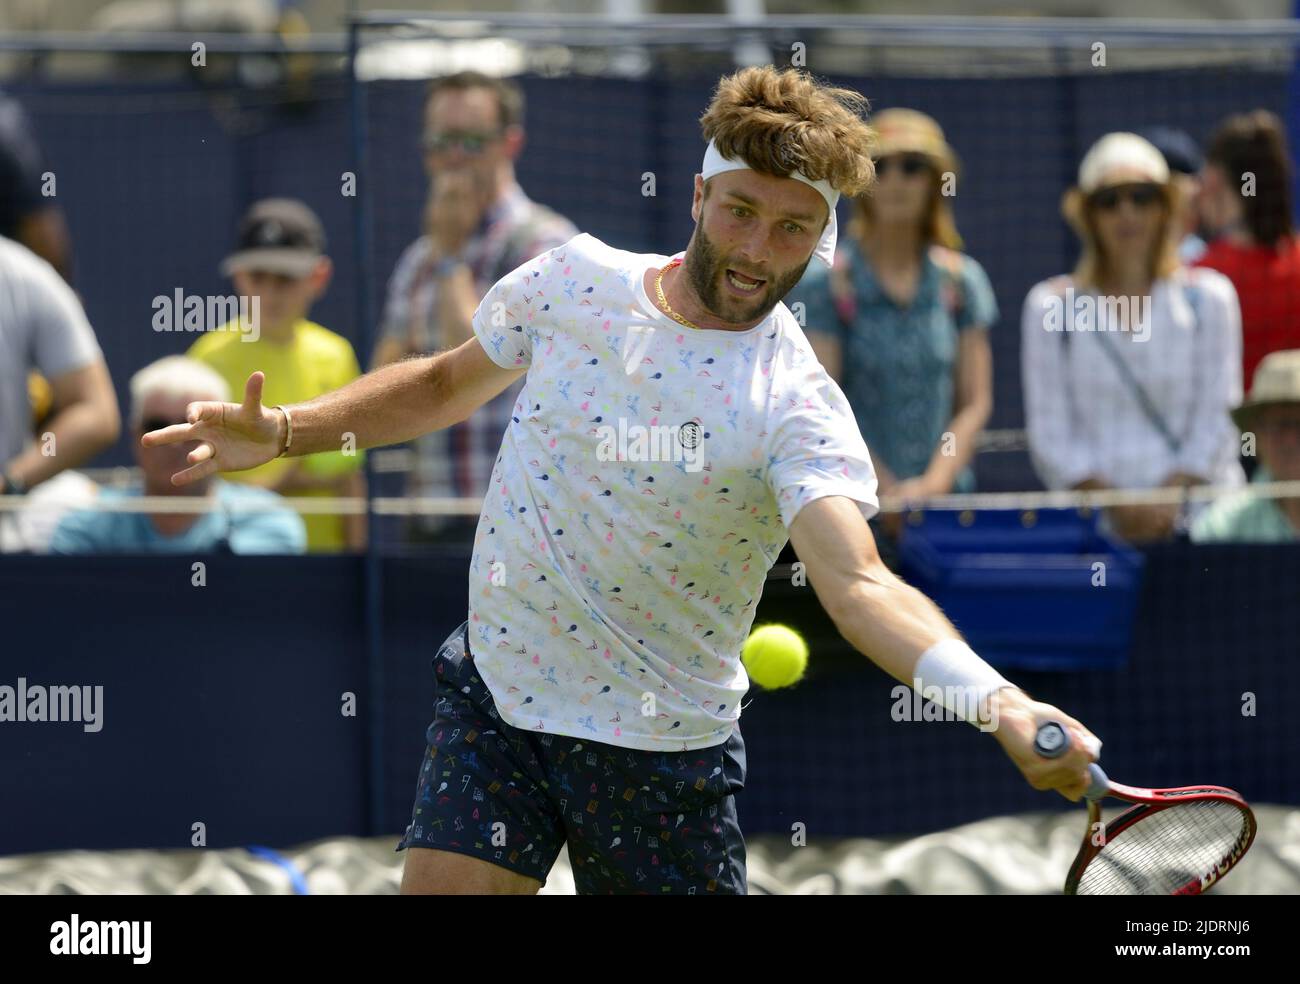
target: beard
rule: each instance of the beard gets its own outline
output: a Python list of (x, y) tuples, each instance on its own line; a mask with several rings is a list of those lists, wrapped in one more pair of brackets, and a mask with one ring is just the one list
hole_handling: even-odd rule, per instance
[(708, 312), (721, 320), (736, 324), (758, 321), (766, 317), (802, 278), (811, 259), (776, 278), (768, 277), (752, 298), (739, 298), (726, 293), (722, 281), (728, 268), (750, 276), (744, 269), (739, 269), (722, 255), (698, 224), (684, 255), (682, 266), (694, 291)]

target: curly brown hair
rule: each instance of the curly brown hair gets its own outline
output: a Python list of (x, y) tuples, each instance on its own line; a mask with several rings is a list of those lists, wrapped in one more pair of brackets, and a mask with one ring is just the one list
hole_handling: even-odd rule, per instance
[(826, 180), (844, 196), (857, 196), (868, 190), (874, 181), (874, 132), (863, 118), (869, 103), (860, 93), (820, 83), (798, 69), (780, 69), (770, 66), (745, 68), (720, 80), (711, 103), (700, 121), (705, 139), (713, 141), (724, 157), (741, 159), (758, 172), (784, 177), (797, 170), (813, 180)]

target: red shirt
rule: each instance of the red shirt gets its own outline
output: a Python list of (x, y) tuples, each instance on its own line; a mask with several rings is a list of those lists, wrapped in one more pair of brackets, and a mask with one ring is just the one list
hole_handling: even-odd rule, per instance
[(1273, 351), (1300, 348), (1300, 242), (1292, 238), (1277, 249), (1261, 246), (1243, 247), (1221, 240), (1212, 243), (1196, 264), (1218, 270), (1228, 277), (1236, 288), (1242, 316), (1243, 387), (1248, 391), (1252, 384), (1255, 368), (1264, 357)]

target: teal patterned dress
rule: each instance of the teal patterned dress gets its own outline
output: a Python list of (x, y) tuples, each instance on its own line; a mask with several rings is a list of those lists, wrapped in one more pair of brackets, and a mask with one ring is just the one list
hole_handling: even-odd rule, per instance
[[(841, 383), (873, 458), (902, 480), (923, 474), (953, 416), (959, 333), (975, 328), (988, 328), (998, 320), (998, 309), (990, 282), (979, 262), (964, 254), (937, 246), (928, 249), (917, 290), (912, 303), (904, 308), (885, 294), (856, 241), (842, 240), (836, 258), (836, 273), (815, 262), (785, 301), (799, 315), (795, 304), (803, 303), (802, 321), (810, 338), (820, 332), (841, 340)], [(973, 472), (968, 466), (959, 476), (954, 492), (974, 490)]]

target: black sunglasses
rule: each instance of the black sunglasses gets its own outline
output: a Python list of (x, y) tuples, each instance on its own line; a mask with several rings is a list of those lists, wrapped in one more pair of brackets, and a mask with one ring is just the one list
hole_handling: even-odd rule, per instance
[(917, 154), (899, 154), (881, 157), (874, 160), (877, 176), (883, 176), (888, 174), (896, 164), (905, 176), (915, 176), (930, 169), (930, 162), (925, 156)]
[(421, 142), (424, 151), (440, 153), (458, 147), (468, 154), (474, 155), (482, 153), (487, 146), (501, 135), (500, 131), (484, 132), (456, 132), (450, 131), (442, 133), (429, 133), (424, 135)]
[(1094, 208), (1105, 211), (1115, 210), (1125, 198), (1136, 207), (1140, 209), (1152, 206), (1160, 199), (1159, 187), (1153, 184), (1136, 184), (1125, 186), (1118, 186), (1104, 189), (1093, 194), (1089, 200)]

